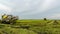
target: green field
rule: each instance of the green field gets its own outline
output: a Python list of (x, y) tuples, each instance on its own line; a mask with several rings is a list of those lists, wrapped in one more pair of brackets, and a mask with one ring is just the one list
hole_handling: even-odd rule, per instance
[(18, 21), (14, 24), (13, 25), (9, 24), (0, 24), (0, 34), (60, 34), (60, 20), (55, 20), (57, 21), (53, 20), (35, 20), (29, 19), (31, 20), (16, 20)]

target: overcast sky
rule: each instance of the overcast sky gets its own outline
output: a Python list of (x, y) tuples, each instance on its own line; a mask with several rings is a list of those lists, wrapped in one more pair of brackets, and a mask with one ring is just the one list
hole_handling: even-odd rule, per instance
[(5, 13), (7, 14), (11, 14), (19, 16), (21, 19), (38, 19), (46, 17), (46, 18), (55, 19), (60, 19), (60, 0), (0, 0), (0, 16)]

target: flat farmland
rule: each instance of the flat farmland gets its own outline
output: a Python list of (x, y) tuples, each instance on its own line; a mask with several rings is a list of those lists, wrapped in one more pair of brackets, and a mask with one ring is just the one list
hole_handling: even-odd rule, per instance
[(60, 34), (60, 20), (38, 20), (40, 19), (35, 20), (29, 19), (31, 20), (17, 20), (15, 24), (0, 24), (0, 34)]

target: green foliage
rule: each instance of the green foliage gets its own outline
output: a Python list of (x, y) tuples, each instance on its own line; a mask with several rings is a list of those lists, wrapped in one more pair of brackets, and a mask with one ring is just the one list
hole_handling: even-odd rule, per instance
[[(60, 34), (60, 20), (57, 20), (57, 21), (54, 20), (47, 20), (45, 21), (45, 20), (18, 20), (16, 21), (16, 24), (11, 25), (11, 24), (0, 24), (0, 34)], [(27, 29), (27, 25), (29, 27), (29, 29)], [(55, 23), (55, 22), (57, 22)], [(56, 24), (56, 23), (58, 23)]]

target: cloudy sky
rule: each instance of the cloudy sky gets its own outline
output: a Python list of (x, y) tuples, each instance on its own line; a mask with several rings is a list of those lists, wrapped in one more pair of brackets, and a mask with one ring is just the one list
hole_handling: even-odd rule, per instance
[(8, 14), (16, 15), (20, 17), (20, 19), (40, 19), (45, 17), (51, 19), (60, 19), (60, 0), (0, 0), (0, 16), (5, 13)]

